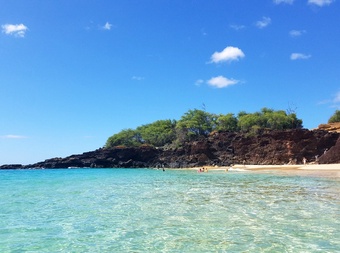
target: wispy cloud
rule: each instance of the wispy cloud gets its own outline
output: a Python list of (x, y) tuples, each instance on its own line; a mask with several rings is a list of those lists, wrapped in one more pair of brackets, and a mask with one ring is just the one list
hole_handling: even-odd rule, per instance
[(91, 31), (96, 30), (109, 31), (115, 27), (114, 25), (108, 22), (107, 22), (103, 25), (104, 24), (99, 24), (91, 20), (90, 20), (88, 25), (86, 26), (85, 27), (86, 30)]
[(328, 104), (331, 108), (335, 108), (340, 109), (340, 91), (339, 91), (333, 95), (331, 99), (324, 100), (319, 102), (318, 104), (321, 105), (326, 105)]
[(220, 52), (216, 52), (211, 56), (211, 60), (210, 63), (229, 62), (233, 61), (238, 60), (241, 58), (245, 57), (245, 55), (242, 51), (242, 50), (236, 47), (228, 46)]
[(294, 0), (274, 0), (272, 1), (276, 4), (280, 4), (282, 3), (287, 4), (293, 4)]
[(271, 22), (271, 18), (267, 17), (262, 17), (262, 20), (257, 21), (255, 24), (259, 29), (262, 29), (268, 26)]
[(102, 29), (107, 30), (111, 30), (112, 24), (111, 24), (108, 22), (107, 21), (103, 27), (102, 25)]
[(235, 30), (238, 31), (246, 28), (246, 26), (244, 25), (230, 24), (232, 25), (229, 25), (230, 28)]
[(207, 81), (207, 84), (213, 87), (218, 88), (224, 88), (239, 83), (239, 81), (234, 79), (229, 79), (223, 76), (216, 76), (218, 77), (214, 77)]
[(14, 135), (8, 134), (10, 135), (6, 135), (0, 136), (0, 138), (5, 139), (25, 139), (29, 137), (18, 135)]
[(203, 36), (207, 36), (208, 34), (205, 30), (204, 28), (201, 29), (201, 33)]
[(291, 30), (289, 33), (290, 36), (293, 37), (298, 37), (306, 33), (306, 30)]
[(340, 108), (340, 91), (338, 91), (334, 96), (332, 103), (333, 101), (333, 107)]
[(199, 80), (196, 80), (195, 85), (198, 86), (202, 85), (204, 82), (205, 81), (201, 79), (197, 79)]
[(310, 55), (308, 55), (300, 53), (293, 53), (290, 55), (290, 59), (293, 60), (299, 60), (308, 59), (312, 56)]
[(132, 78), (130, 79), (137, 81), (141, 81), (145, 79), (145, 77), (139, 76), (132, 76)]
[(24, 37), (26, 32), (29, 29), (23, 24), (4, 24), (6, 25), (2, 25), (2, 32), (8, 35), (12, 35), (16, 37), (20, 37), (22, 38)]
[(335, 1), (336, 0), (308, 0), (308, 4), (312, 4), (317, 5), (321, 7), (325, 5), (329, 5)]

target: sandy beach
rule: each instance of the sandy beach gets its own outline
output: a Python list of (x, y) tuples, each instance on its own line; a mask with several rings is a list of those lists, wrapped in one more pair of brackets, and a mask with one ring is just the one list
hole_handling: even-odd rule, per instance
[[(315, 176), (322, 177), (331, 177), (340, 178), (340, 164), (309, 164), (305, 165), (301, 164), (295, 165), (248, 165), (236, 164), (231, 167), (222, 167), (202, 166), (208, 169), (208, 171), (215, 171), (238, 172), (243, 172), (268, 173), (277, 173), (287, 175)], [(201, 168), (191, 168), (195, 170), (199, 170)]]
[(340, 178), (340, 164), (308, 164), (306, 165), (301, 164), (297, 165), (234, 165), (230, 171), (240, 169), (257, 172), (264, 172), (273, 173), (288, 174), (306, 176), (334, 177)]

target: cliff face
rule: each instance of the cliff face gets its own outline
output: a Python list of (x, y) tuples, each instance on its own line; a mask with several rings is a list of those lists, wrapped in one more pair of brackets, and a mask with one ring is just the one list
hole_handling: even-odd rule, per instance
[(158, 154), (158, 150), (151, 147), (145, 146), (147, 147), (133, 148), (125, 148), (103, 149), (99, 149), (94, 151), (88, 152), (78, 155), (74, 155), (64, 158), (54, 158), (43, 161), (35, 164), (23, 166), (25, 168), (78, 168), (82, 167), (95, 168), (133, 168), (148, 167), (149, 164), (155, 164), (155, 161), (157, 161)]
[[(229, 132), (215, 133), (211, 134), (208, 138), (193, 142), (187, 143), (182, 147), (175, 150), (168, 150), (160, 154), (160, 160), (175, 167), (189, 167), (209, 165), (227, 166), (231, 164), (243, 163), (252, 164), (285, 164), (290, 163), (292, 164), (301, 163), (304, 156), (308, 162), (315, 162), (329, 149), (334, 146), (340, 135), (339, 133), (331, 133), (327, 131), (317, 130), (311, 131), (304, 129), (299, 130), (279, 131), (272, 131), (253, 136), (248, 136), (245, 134)], [(338, 157), (338, 162), (340, 162), (340, 157)]]
[[(340, 137), (339, 137), (335, 145), (328, 150), (325, 154), (320, 157), (319, 163), (327, 164), (336, 163), (340, 163)], [(323, 124), (319, 125), (318, 129), (327, 131), (332, 132), (340, 133), (340, 122), (336, 122), (338, 123), (333, 123)]]
[(175, 168), (204, 166), (207, 165), (228, 166), (233, 163), (262, 164), (274, 164), (301, 163), (304, 156), (308, 162), (331, 163), (340, 163), (340, 133), (321, 130), (315, 130), (311, 131), (304, 129), (295, 129), (297, 130), (277, 131), (268, 131), (264, 133), (252, 136), (243, 133), (227, 132), (216, 132), (211, 134), (207, 137), (196, 141), (186, 143), (179, 148), (169, 149), (158, 149), (148, 146), (144, 146), (137, 148), (126, 148), (100, 149), (78, 155), (74, 155), (64, 158), (52, 158), (39, 163), (24, 166), (18, 165), (3, 165), (0, 168), (10, 168), (14, 169), (27, 168), (58, 168), (81, 167), (110, 168), (129, 168), (158, 167), (162, 166)]
[(328, 150), (325, 154), (320, 157), (319, 163), (324, 164), (340, 163), (340, 137), (339, 137), (335, 145)]

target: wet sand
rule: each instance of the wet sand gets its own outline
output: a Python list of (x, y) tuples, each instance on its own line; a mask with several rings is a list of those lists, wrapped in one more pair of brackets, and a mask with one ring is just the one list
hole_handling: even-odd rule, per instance
[(198, 170), (203, 168), (203, 167), (208, 169), (208, 172), (218, 171), (233, 172), (244, 172), (265, 173), (277, 173), (283, 175), (289, 175), (308, 176), (325, 177), (340, 178), (340, 164), (309, 164), (305, 165), (301, 164), (297, 165), (245, 165), (237, 164), (230, 167), (221, 167), (205, 166), (198, 168), (189, 168), (192, 170)]
[(299, 165), (235, 165), (231, 167), (231, 171), (236, 170), (241, 170), (259, 172), (277, 173), (284, 174), (288, 174), (306, 176), (334, 177), (340, 178), (340, 164), (310, 164), (304, 165)]

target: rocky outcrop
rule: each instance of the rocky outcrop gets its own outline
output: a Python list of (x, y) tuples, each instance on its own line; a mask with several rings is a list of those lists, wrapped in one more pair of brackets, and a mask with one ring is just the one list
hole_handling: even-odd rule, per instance
[[(336, 163), (340, 163), (340, 136), (336, 144), (328, 150), (327, 149), (321, 157), (320, 156), (319, 163), (326, 164)], [(334, 123), (322, 124), (318, 126), (318, 129), (321, 130), (340, 133), (340, 122), (338, 122)]]
[(340, 163), (340, 137), (339, 137), (335, 145), (332, 147), (321, 156), (319, 160), (319, 163), (324, 164)]
[(23, 167), (23, 165), (19, 164), (8, 164), (0, 166), (0, 169), (22, 169)]
[(294, 164), (301, 163), (304, 157), (310, 162), (316, 162), (324, 152), (334, 146), (340, 134), (320, 130), (310, 131), (306, 129), (296, 129), (298, 130), (280, 131), (268, 131), (261, 134), (253, 135), (231, 132), (212, 133), (209, 137), (196, 141), (188, 143), (178, 149), (164, 151), (160, 155), (160, 161), (173, 167), (189, 167), (209, 165), (227, 166), (231, 164), (241, 163), (254, 164), (285, 164), (289, 163)]
[(337, 123), (320, 124), (318, 127), (319, 130), (323, 130), (331, 132), (336, 132), (340, 133), (340, 122), (335, 122)]
[(111, 149), (100, 149), (78, 155), (74, 155), (64, 158), (53, 158), (34, 164), (22, 166), (20, 165), (2, 165), (0, 169), (41, 168), (66, 168), (81, 167), (104, 168), (129, 168), (158, 167), (162, 166), (176, 168), (192, 167), (212, 165), (225, 166), (236, 163), (259, 164), (290, 164), (302, 163), (304, 156), (308, 162), (333, 163), (340, 163), (340, 133), (320, 130), (295, 129), (297, 130), (275, 131), (267, 131), (254, 135), (236, 132), (213, 132), (207, 137), (199, 139), (195, 141), (185, 143), (179, 147), (175, 148), (163, 148), (159, 149), (149, 146), (142, 146), (138, 148), (133, 148), (119, 147)]
[(149, 164), (155, 164), (154, 160), (157, 160), (158, 154), (158, 150), (152, 147), (148, 146), (144, 146), (137, 148), (133, 148), (119, 147), (112, 149), (99, 149), (91, 152), (87, 152), (79, 155), (74, 155), (64, 158), (54, 158), (43, 161), (35, 164), (23, 166), (25, 168), (78, 168), (82, 167), (95, 168), (134, 168), (149, 167)]

